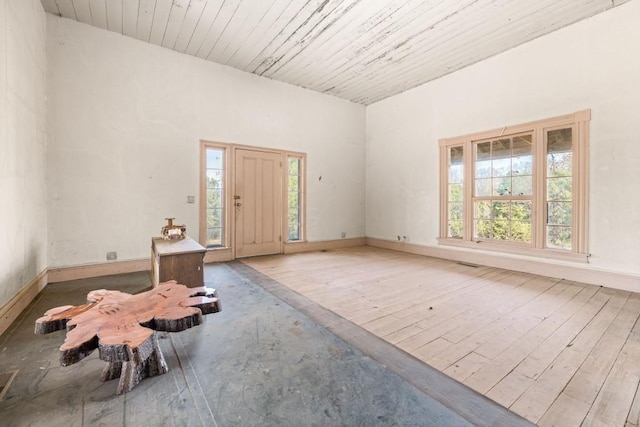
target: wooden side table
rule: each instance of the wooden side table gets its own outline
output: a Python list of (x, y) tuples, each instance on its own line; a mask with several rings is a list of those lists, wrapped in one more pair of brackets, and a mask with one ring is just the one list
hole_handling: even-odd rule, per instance
[(203, 261), (206, 249), (192, 238), (187, 237), (179, 240), (165, 240), (161, 238), (152, 238), (152, 280), (154, 288), (159, 283), (174, 280), (189, 287), (197, 287), (204, 286), (204, 280)]

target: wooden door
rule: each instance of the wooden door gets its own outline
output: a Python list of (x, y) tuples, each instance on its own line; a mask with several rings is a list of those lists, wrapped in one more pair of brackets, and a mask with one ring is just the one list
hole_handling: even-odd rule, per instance
[(281, 253), (282, 241), (282, 174), (281, 153), (252, 150), (238, 149), (235, 152), (235, 186), (234, 190), (235, 230), (235, 243), (236, 257), (243, 257)]

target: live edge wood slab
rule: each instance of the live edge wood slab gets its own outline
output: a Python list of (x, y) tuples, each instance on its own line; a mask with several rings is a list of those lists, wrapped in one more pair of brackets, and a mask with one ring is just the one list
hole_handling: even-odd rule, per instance
[(179, 332), (200, 324), (205, 314), (220, 312), (220, 302), (214, 289), (203, 287), (189, 288), (174, 281), (161, 283), (151, 290), (133, 295), (117, 291), (100, 289), (87, 294), (87, 304), (76, 306), (63, 306), (48, 310), (43, 317), (36, 320), (35, 334), (45, 334), (66, 328), (67, 332), (66, 339), (61, 347), (60, 362), (63, 367), (74, 364), (98, 349), (100, 359), (108, 363), (101, 376), (102, 382), (120, 377), (117, 394), (127, 393), (144, 378), (166, 373), (168, 368), (159, 346), (155, 331)]

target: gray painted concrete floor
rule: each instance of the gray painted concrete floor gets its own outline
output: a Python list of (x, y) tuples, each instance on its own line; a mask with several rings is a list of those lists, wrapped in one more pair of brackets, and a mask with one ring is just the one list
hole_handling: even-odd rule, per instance
[[(96, 352), (74, 366), (59, 367), (58, 348), (65, 338), (62, 331), (43, 336), (33, 335), (34, 321), (48, 309), (59, 305), (82, 304), (89, 290), (104, 288), (137, 294), (150, 286), (148, 274), (139, 273), (50, 284), (0, 338), (0, 373), (18, 371), (0, 406), (0, 426), (287, 426), (394, 426), (529, 425), (524, 420), (441, 374), (434, 371), (391, 346), (387, 347), (369, 334), (240, 263), (207, 265), (205, 271), (207, 285), (218, 289), (222, 302), (222, 312), (206, 316), (204, 324), (180, 333), (160, 333), (160, 345), (169, 366), (168, 374), (145, 379), (129, 393), (119, 396), (115, 395), (117, 380), (102, 383), (98, 378), (106, 362), (99, 361)], [(389, 370), (380, 361), (394, 365)]]

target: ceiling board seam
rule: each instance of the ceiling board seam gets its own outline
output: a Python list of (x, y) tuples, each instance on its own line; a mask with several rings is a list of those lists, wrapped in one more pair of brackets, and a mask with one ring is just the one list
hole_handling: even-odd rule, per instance
[[(212, 47), (207, 54), (206, 58), (210, 57), (209, 56), (216, 46), (222, 35), (226, 30), (228, 28), (229, 24), (234, 17), (238, 10), (242, 2), (243, 1), (239, 1), (231, 16), (227, 21), (224, 27), (218, 36)], [(217, 15), (216, 18), (217, 20)]]
[[(293, 38), (293, 36), (323, 10), (330, 1), (331, 0), (324, 0), (303, 23), (298, 26), (291, 34), (274, 52), (283, 47), (287, 42)], [(282, 59), (286, 53), (274, 61), (271, 62), (266, 69), (261, 72), (257, 72), (257, 69), (264, 64), (264, 62), (253, 72), (257, 74), (262, 75), (266, 73)], [(327, 16), (322, 16), (318, 22), (304, 35), (307, 35), (321, 23)], [(332, 11), (336, 9), (343, 2), (341, 1)], [(304, 36), (301, 38), (304, 39)]]
[[(278, 32), (264, 48), (248, 63), (245, 69), (251, 66), (267, 49), (278, 37), (287, 27), (292, 22), (293, 22), (300, 12), (301, 10), (306, 9), (307, 5), (311, 3), (311, 0), (307, 0), (304, 6), (297, 11), (282, 28), (282, 30)], [(292, 0), (283, 11), (280, 15), (279, 19), (294, 1)], [(275, 20), (274, 24), (279, 21)], [(248, 71), (251, 72), (253, 71)]]
[[(276, 19), (275, 18), (266, 30), (270, 30), (274, 26), (276, 22), (279, 22), (285, 12), (291, 5), (295, 0), (290, 0), (289, 2), (283, 9)], [(250, 62), (249, 60), (247, 67), (256, 60), (256, 59), (275, 39), (279, 33), (268, 43)], [(233, 59), (240, 48), (240, 45), (233, 55), (227, 62), (227, 65)], [(275, 0), (271, 5), (275, 4)], [(245, 67), (244, 71), (247, 71)]]
[[(334, 25), (355, 7), (361, 0), (357, 0), (349, 5), (343, 12), (342, 14), (336, 17), (323, 28), (315, 37), (311, 38), (308, 42), (304, 43), (304, 46), (290, 58), (286, 62), (278, 61), (279, 67), (270, 74), (276, 73), (288, 64), (299, 55), (304, 52), (329, 28)], [(303, 39), (307, 36), (311, 34), (311, 32), (321, 24), (323, 20), (321, 20), (310, 30), (307, 33)], [(270, 71), (268, 68), (263, 74)], [(277, 64), (273, 63), (270, 68)]]
[[(274, 5), (277, 0), (272, 0), (271, 4), (264, 12), (256, 24), (240, 43), (238, 43), (238, 48), (234, 52), (231, 57), (230, 57), (223, 63), (226, 65), (232, 59), (242, 46), (245, 41), (252, 35), (258, 26), (259, 23), (266, 17), (270, 10)], [(227, 44), (222, 52), (223, 55), (231, 44), (231, 39)], [(212, 52), (210, 52), (207, 58), (208, 60)]]

